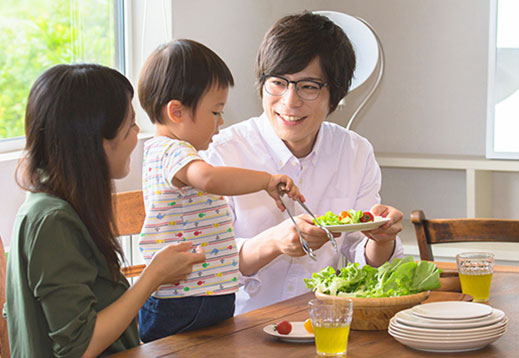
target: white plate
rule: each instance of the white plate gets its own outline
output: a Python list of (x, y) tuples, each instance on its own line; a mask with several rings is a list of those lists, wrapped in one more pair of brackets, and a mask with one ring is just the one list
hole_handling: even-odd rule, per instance
[(290, 322), (292, 326), (291, 332), (287, 335), (280, 334), (274, 330), (275, 325), (273, 324), (264, 327), (263, 330), (266, 333), (272, 336), (277, 337), (283, 341), (301, 343), (310, 342), (314, 342), (314, 334), (307, 331), (304, 327), (304, 322), (299, 322)]
[(500, 321), (491, 325), (473, 328), (444, 329), (438, 328), (439, 329), (427, 328), (415, 327), (400, 323), (394, 317), (390, 320), (390, 324), (394, 327), (409, 332), (420, 334), (426, 333), (427, 334), (431, 333), (452, 334), (462, 334), (471, 333), (486, 332), (500, 329), (507, 326), (508, 320), (507, 316)]
[(459, 320), (476, 318), (490, 315), (493, 309), (491, 306), (479, 303), (459, 301), (444, 301), (442, 302), (436, 302), (418, 305), (411, 308), (412, 312), (416, 316), (439, 320), (445, 319), (452, 320), (459, 319)]
[(498, 330), (493, 330), (489, 332), (484, 332), (461, 334), (427, 334), (429, 333), (418, 334), (414, 332), (405, 331), (390, 325), (388, 328), (388, 332), (391, 334), (395, 334), (401, 336), (405, 338), (414, 339), (426, 340), (427, 341), (431, 340), (452, 341), (466, 340), (481, 339), (490, 337), (496, 335), (502, 334), (506, 331), (506, 327), (499, 328)]
[(441, 328), (450, 329), (472, 328), (486, 326), (496, 323), (502, 320), (505, 316), (504, 312), (498, 309), (492, 309), (492, 313), (490, 315), (468, 320), (434, 320), (421, 317), (412, 314), (412, 309), (406, 309), (395, 314), (395, 319), (399, 322), (408, 325), (417, 327), (441, 329)]
[(440, 352), (444, 353), (449, 352), (459, 352), (470, 351), (480, 349), (494, 342), (504, 334), (499, 334), (487, 338), (470, 340), (456, 341), (447, 341), (443, 340), (433, 341), (425, 341), (421, 339), (417, 340), (408, 338), (392, 333), (392, 337), (401, 343), (414, 349), (432, 352)]
[(322, 225), (332, 232), (346, 232), (361, 231), (365, 231), (375, 229), (381, 226), (390, 220), (389, 218), (384, 218), (379, 216), (375, 216), (374, 221), (370, 222), (354, 224), (336, 225)]

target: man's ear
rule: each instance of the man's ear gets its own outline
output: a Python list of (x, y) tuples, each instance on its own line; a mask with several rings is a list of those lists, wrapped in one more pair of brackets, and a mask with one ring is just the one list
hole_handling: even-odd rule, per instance
[(166, 105), (166, 114), (169, 119), (170, 120), (175, 123), (180, 123), (182, 119), (184, 108), (181, 102), (177, 100), (170, 100)]

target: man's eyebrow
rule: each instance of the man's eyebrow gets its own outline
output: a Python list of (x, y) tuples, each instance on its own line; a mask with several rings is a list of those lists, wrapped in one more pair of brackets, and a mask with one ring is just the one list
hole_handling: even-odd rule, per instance
[(320, 82), (324, 81), (324, 79), (319, 77), (305, 77), (300, 80), (308, 80)]
[[(303, 77), (299, 79), (295, 80), (298, 81), (303, 81), (307, 80), (311, 81), (324, 82), (325, 80), (321, 77), (314, 77), (310, 75), (310, 76)], [(275, 76), (278, 77), (289, 79), (287, 77), (283, 76)]]

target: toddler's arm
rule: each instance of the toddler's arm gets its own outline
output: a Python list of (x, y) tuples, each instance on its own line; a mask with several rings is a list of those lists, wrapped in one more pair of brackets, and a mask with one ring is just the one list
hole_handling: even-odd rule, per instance
[(191, 162), (177, 172), (173, 180), (173, 184), (179, 187), (187, 185), (213, 194), (229, 196), (247, 194), (262, 190), (266, 190), (275, 201), (278, 207), (283, 210), (277, 189), (277, 184), (284, 183), (289, 197), (293, 199), (299, 198), (304, 202), (304, 198), (300, 193), (298, 187), (294, 184), (291, 178), (285, 175), (272, 175), (266, 172), (233, 167), (217, 166), (213, 166), (202, 160), (197, 160)]

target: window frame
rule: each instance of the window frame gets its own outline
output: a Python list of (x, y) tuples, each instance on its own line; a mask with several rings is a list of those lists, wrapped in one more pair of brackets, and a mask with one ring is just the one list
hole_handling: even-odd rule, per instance
[(496, 83), (497, 57), (497, 32), (498, 0), (490, 0), (489, 9), (489, 43), (488, 51), (489, 55), (488, 60), (488, 73), (487, 96), (487, 112), (486, 135), (486, 159), (496, 159), (519, 160), (519, 151), (515, 152), (504, 152), (495, 150), (495, 99), (496, 91), (495, 87)]

